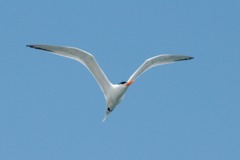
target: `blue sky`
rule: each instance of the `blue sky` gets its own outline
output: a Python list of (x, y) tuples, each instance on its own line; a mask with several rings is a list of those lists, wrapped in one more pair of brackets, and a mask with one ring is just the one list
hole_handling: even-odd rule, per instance
[[(28, 0), (21, 1), (3, 0), (0, 7), (1, 56), (0, 71), (1, 75), (0, 82), (0, 160), (50, 160), (82, 159), (86, 160), (101, 159), (109, 160), (132, 159), (144, 160), (148, 159), (157, 160), (161, 159), (170, 160), (234, 160), (240, 159), (240, 130), (239, 125), (240, 119), (239, 86), (240, 78), (239, 72), (240, 64), (240, 31), (239, 10), (240, 2), (236, 0), (204, 0), (200, 1), (192, 0), (158, 0), (86, 1), (61, 0), (57, 1), (50, 0), (46, 1)], [(124, 100), (109, 117), (105, 123), (101, 122), (105, 111), (105, 101), (101, 91), (91, 74), (80, 63), (44, 52), (24, 47), (28, 44), (46, 44), (71, 46), (83, 49), (93, 54), (104, 71), (113, 83), (124, 81), (148, 58), (160, 54), (182, 54), (195, 57), (194, 60), (161, 66), (148, 71), (135, 82), (129, 89)]]

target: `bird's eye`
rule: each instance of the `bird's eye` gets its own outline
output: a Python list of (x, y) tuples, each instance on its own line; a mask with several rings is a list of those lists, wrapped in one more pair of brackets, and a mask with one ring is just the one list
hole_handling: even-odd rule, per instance
[(124, 84), (128, 82), (125, 81), (123, 81), (118, 84)]

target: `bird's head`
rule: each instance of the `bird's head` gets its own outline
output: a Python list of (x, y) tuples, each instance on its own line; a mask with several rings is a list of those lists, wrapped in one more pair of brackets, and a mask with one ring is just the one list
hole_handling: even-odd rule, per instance
[(128, 87), (135, 81), (131, 80), (127, 82), (126, 81), (120, 82), (119, 85), (123, 85), (127, 87)]

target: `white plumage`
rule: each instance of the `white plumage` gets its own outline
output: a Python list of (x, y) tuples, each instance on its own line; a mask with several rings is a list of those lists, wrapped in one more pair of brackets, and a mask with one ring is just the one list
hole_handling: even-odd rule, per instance
[(57, 46), (41, 45), (26, 45), (29, 47), (33, 48), (47, 51), (52, 52), (55, 54), (79, 61), (81, 63), (90, 71), (98, 83), (100, 87), (104, 94), (104, 96), (106, 100), (106, 112), (103, 121), (105, 121), (110, 112), (120, 103), (123, 98), (125, 93), (130, 85), (143, 73), (149, 69), (156, 66), (164, 64), (172, 63), (178, 61), (194, 59), (192, 57), (180, 55), (160, 55), (147, 59), (130, 77), (127, 82), (122, 82), (118, 84), (113, 84), (109, 81), (107, 77), (98, 64), (94, 57), (89, 53), (85, 51), (76, 48), (68, 47)]

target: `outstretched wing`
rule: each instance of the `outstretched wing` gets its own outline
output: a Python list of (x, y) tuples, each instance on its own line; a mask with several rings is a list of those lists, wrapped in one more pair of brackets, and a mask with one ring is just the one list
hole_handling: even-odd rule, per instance
[(188, 60), (193, 59), (193, 57), (178, 55), (159, 55), (148, 59), (134, 72), (131, 76), (128, 81), (134, 81), (143, 73), (149, 69), (156, 66), (165, 64), (172, 63), (178, 61)]
[(29, 47), (33, 48), (47, 51), (52, 52), (58, 55), (79, 61), (81, 63), (90, 71), (98, 83), (100, 87), (104, 94), (105, 98), (111, 85), (110, 81), (108, 79), (102, 70), (93, 56), (87, 52), (76, 48), (66, 47), (58, 46), (40, 45), (27, 45), (27, 47)]

